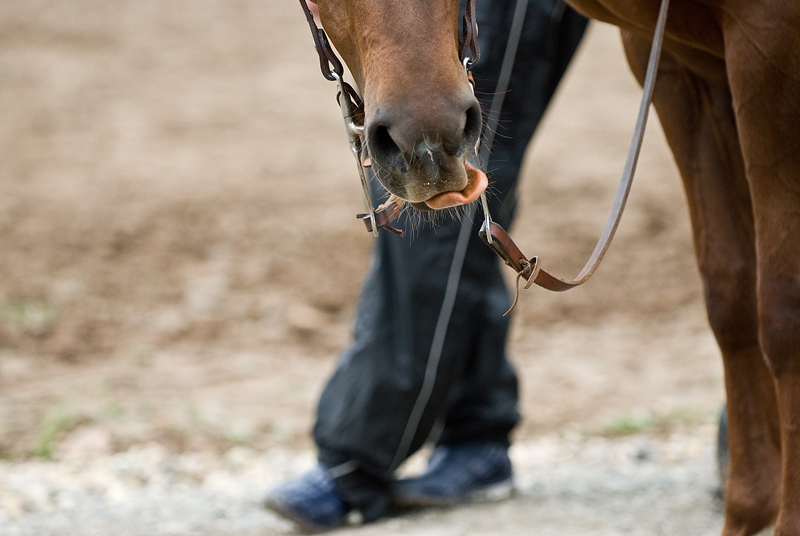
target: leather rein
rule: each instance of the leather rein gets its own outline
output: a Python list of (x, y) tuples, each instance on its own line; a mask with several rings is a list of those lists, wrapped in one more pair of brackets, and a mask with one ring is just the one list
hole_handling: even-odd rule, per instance
[(489, 231), (493, 239), (490, 244), (487, 238), (487, 226), (485, 222), (480, 231), (480, 236), (498, 255), (506, 264), (514, 269), (518, 275), (517, 282), (521, 276), (528, 281), (524, 288), (529, 288), (532, 283), (549, 290), (559, 292), (569, 290), (586, 282), (597, 269), (610, 245), (621, 219), (632, 184), (638, 158), (642, 145), (649, 109), (651, 103), (665, 30), (669, 0), (662, 0), (650, 53), (639, 112), (620, 181), (609, 217), (598, 241), (590, 257), (575, 279), (563, 279), (555, 276), (542, 268), (538, 257), (527, 258), (520, 250), (502, 227), (494, 222), (489, 222)]
[[(665, 31), (669, 0), (662, 0), (654, 33), (643, 89), (643, 94), (636, 123), (620, 181), (607, 222), (588, 261), (574, 279), (562, 279), (543, 269), (539, 258), (525, 256), (502, 227), (491, 219), (484, 194), (482, 198), (485, 220), (479, 232), (480, 238), (509, 266), (517, 272), (517, 285), (521, 277), (526, 280), (525, 290), (534, 284), (549, 290), (559, 292), (574, 288), (586, 282), (596, 270), (608, 249), (618, 227), (629, 195), (643, 139), (653, 93)], [(401, 215), (401, 205), (392, 199), (377, 209), (373, 208), (364, 169), (370, 165), (363, 141), (364, 131), (364, 113), (363, 102), (353, 87), (342, 80), (344, 68), (333, 50), (323, 29), (317, 27), (306, 0), (299, 0), (310, 26), (324, 78), (338, 83), (337, 99), (341, 108), (352, 153), (355, 157), (369, 213), (356, 215), (376, 237), (380, 228), (402, 235), (403, 231), (389, 225)], [(460, 58), (471, 82), (471, 69), (480, 57), (477, 38), (478, 30), (475, 15), (475, 0), (468, 0), (459, 47)]]

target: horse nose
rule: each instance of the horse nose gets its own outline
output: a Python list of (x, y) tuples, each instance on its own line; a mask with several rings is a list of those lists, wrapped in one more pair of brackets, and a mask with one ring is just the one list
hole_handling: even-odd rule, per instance
[(436, 176), (438, 168), (444, 165), (454, 157), (458, 158), (475, 147), (481, 131), (481, 113), (479, 104), (473, 96), (469, 96), (450, 106), (429, 106), (415, 110), (407, 108), (389, 107), (378, 109), (369, 122), (367, 133), (367, 142), (370, 155), (373, 162), (388, 170), (395, 172), (406, 173), (413, 167), (421, 168), (430, 176)]

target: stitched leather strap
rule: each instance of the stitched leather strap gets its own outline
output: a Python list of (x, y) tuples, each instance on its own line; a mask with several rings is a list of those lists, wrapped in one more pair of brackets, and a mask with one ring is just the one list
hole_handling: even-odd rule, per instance
[[(405, 231), (391, 226), (390, 224), (399, 217), (402, 211), (402, 206), (395, 201), (392, 202), (379, 209), (375, 212), (375, 218), (378, 229), (382, 228), (395, 234), (403, 236)], [(369, 214), (362, 213), (355, 216), (363, 221), (368, 231), (372, 232), (372, 223)]]
[(487, 226), (485, 221), (479, 233), (481, 238), (511, 267), (526, 280), (534, 277), (534, 283), (548, 290), (559, 292), (574, 288), (586, 282), (596, 270), (608, 249), (618, 227), (631, 187), (643, 139), (664, 37), (669, 0), (662, 0), (654, 34), (643, 90), (643, 95), (637, 120), (623, 171), (611, 211), (606, 224), (593, 252), (581, 271), (574, 279), (562, 279), (551, 274), (544, 269), (533, 270), (534, 266), (538, 267), (540, 262), (533, 262), (522, 253), (503, 228), (498, 224), (491, 222), (489, 231), (493, 239), (491, 245), (487, 240)]
[(330, 81), (335, 81), (343, 76), (344, 70), (343, 65), (334, 52), (328, 40), (326, 33), (322, 29), (317, 27), (315, 22), (314, 17), (305, 0), (299, 0), (310, 28), (314, 45), (319, 57), (321, 71), (324, 77)]
[(469, 52), (469, 59), (468, 64), (464, 66), (468, 70), (476, 64), (480, 58), (480, 52), (478, 42), (478, 27), (476, 17), (476, 7), (475, 9), (476, 0), (467, 0), (466, 11), (463, 21), (463, 26), (461, 40), (459, 47), (459, 55), (462, 62), (467, 58)]

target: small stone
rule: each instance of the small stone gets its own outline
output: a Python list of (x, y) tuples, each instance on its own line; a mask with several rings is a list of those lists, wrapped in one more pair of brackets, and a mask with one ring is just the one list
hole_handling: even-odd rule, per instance
[(11, 496), (7, 496), (2, 498), (2, 506), (6, 513), (9, 518), (14, 519), (18, 518), (22, 515), (24, 510), (22, 502), (16, 497)]
[(58, 446), (55, 453), (57, 459), (69, 461), (84, 460), (94, 459), (101, 456), (108, 455), (111, 451), (111, 436), (108, 431), (98, 427), (92, 426), (82, 426), (77, 428), (64, 439)]
[(328, 318), (323, 312), (307, 304), (293, 304), (288, 307), (285, 317), (287, 323), (291, 328), (300, 332), (310, 334), (320, 329), (328, 324)]

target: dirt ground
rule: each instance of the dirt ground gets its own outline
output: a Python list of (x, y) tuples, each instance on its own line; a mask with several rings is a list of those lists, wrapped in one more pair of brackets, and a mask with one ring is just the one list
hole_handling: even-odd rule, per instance
[[(75, 0), (68, 3), (45, 0), (6, 0), (0, 4), (0, 456), (11, 460), (68, 455), (71, 449), (94, 448), (106, 454), (154, 441), (173, 451), (225, 451), (231, 447), (308, 449), (315, 400), (349, 334), (356, 299), (374, 239), (352, 217), (364, 207), (334, 98), (335, 88), (321, 77), (305, 24), (295, 3), (246, 0)], [(521, 378), (523, 422), (516, 434), (520, 442), (566, 430), (586, 436), (643, 432), (656, 435), (713, 423), (723, 399), (721, 364), (705, 319), (681, 184), (655, 118), (648, 132), (628, 210), (607, 259), (590, 284), (566, 294), (525, 291), (513, 320), (512, 351)], [(512, 234), (525, 251), (537, 254), (557, 273), (574, 276), (593, 246), (611, 204), (641, 93), (625, 66), (615, 29), (595, 24), (590, 31), (525, 162), (521, 211)]]

